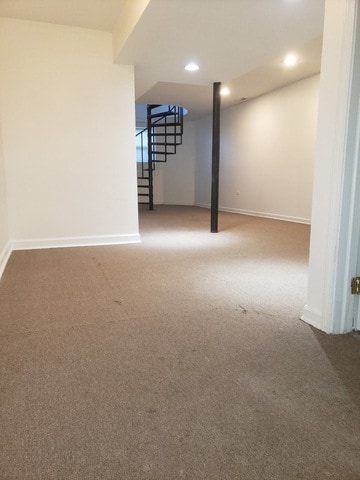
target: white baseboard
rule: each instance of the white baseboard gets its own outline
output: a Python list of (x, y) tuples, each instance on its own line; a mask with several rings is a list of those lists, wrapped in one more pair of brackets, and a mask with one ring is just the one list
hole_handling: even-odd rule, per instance
[(194, 206), (194, 203), (188, 202), (167, 202), (163, 204), (163, 205), (167, 206), (165, 205), (174, 206)]
[(210, 209), (211, 207), (211, 205), (210, 204), (206, 204), (200, 203), (195, 202), (194, 205), (195, 206), (197, 207)]
[(320, 330), (324, 331), (323, 329), (323, 325), (322, 318), (320, 314), (320, 312), (314, 311), (310, 306), (306, 305), (305, 305), (303, 313), (301, 317), (300, 316), (301, 320), (310, 325)]
[(154, 202), (154, 206), (194, 206), (194, 203), (188, 202)]
[[(275, 214), (262, 212), (258, 212), (246, 210), (227, 207), (219, 206), (219, 211), (239, 214), (243, 215), (252, 216), (277, 220), (305, 224), (311, 224), (311, 220), (306, 218), (290, 216)], [(195, 203), (195, 206), (206, 208), (212, 207), (208, 204)]]
[(3, 273), (5, 269), (7, 263), (9, 259), (12, 252), (12, 250), (10, 242), (9, 241), (3, 250), (0, 254), (0, 280), (1, 278)]
[(18, 240), (11, 241), (12, 250), (25, 250), (38, 249), (57, 248), (76, 247), (89, 246), (112, 245), (135, 243), (140, 243), (140, 234), (129, 234), (127, 235), (111, 235), (105, 236), (83, 237), (72, 237), (66, 238), (44, 239)]
[(96, 246), (115, 245), (135, 243), (139, 243), (141, 242), (139, 234), (130, 234), (126, 235), (116, 235), (87, 237), (75, 237), (51, 239), (16, 240), (8, 243), (0, 254), (0, 280), (12, 252), (12, 251), (21, 250), (46, 249), (51, 248), (83, 247), (88, 246)]

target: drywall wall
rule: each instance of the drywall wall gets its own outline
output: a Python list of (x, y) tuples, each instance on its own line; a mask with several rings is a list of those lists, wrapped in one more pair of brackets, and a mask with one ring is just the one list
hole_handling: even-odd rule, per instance
[[(220, 208), (224, 210), (308, 223), (311, 215), (313, 163), (316, 133), (319, 74), (221, 112), (220, 175)], [(210, 205), (211, 165), (211, 118), (198, 120), (196, 134), (195, 201), (197, 205)]]
[(153, 175), (154, 196), (153, 201), (154, 199), (154, 204), (164, 204), (164, 164), (160, 162), (156, 164), (155, 169)]
[(112, 33), (113, 41), (113, 53), (114, 61), (118, 63), (117, 58), (122, 48), (125, 44), (129, 37), (150, 1), (151, 0), (137, 0), (135, 3), (134, 0), (124, 0), (123, 2), (121, 15), (120, 16), (116, 23)]
[(193, 122), (185, 122), (184, 126), (183, 143), (177, 147), (177, 153), (168, 157), (168, 160), (163, 169), (163, 203), (170, 205), (194, 205), (194, 173), (195, 151), (195, 131)]
[(9, 227), (9, 235), (15, 248), (68, 244), (113, 243), (138, 240), (135, 145), (134, 78), (133, 66), (113, 65), (111, 33), (11, 19), (1, 19), (0, 55), (1, 74), (0, 81), (0, 99)]
[(0, 124), (0, 279), (5, 268), (9, 253), (9, 246), (8, 223), (7, 218), (6, 195), (6, 189), (4, 171), (4, 166), (2, 146), (1, 123)]
[(195, 122), (195, 164), (194, 169), (195, 197), (195, 205), (199, 206), (208, 207), (210, 206), (211, 198), (211, 173), (212, 151), (212, 117), (206, 116)]

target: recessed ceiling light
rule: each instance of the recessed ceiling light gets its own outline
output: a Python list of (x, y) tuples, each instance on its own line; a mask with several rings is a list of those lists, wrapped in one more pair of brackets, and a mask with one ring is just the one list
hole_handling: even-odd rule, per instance
[(297, 62), (298, 61), (297, 57), (293, 54), (288, 54), (283, 61), (283, 63), (287, 66), (294, 66)]
[(199, 66), (197, 64), (193, 63), (190, 63), (185, 66), (185, 70), (190, 71), (195, 71), (199, 70)]
[(230, 94), (230, 90), (226, 87), (222, 87), (220, 91), (220, 94), (224, 96), (228, 95)]

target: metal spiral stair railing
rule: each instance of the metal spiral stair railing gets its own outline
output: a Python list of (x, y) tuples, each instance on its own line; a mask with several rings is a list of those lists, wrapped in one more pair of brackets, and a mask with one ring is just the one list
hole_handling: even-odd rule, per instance
[(137, 159), (138, 177), (138, 203), (148, 205), (150, 211), (154, 209), (154, 186), (153, 177), (155, 168), (157, 163), (165, 163), (169, 155), (173, 155), (177, 153), (177, 147), (182, 144), (183, 128), (183, 119), (184, 111), (183, 107), (171, 105), (157, 105), (149, 104), (147, 107), (147, 127), (140, 131), (137, 135), (137, 144), (140, 145), (141, 157)]

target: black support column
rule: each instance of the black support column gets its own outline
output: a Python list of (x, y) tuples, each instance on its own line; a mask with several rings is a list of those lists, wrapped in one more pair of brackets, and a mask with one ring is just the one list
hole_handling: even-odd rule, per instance
[(211, 233), (218, 233), (218, 215), (219, 193), (219, 166), (220, 144), (220, 110), (221, 102), (220, 91), (221, 83), (216, 81), (213, 85), (213, 121), (212, 144), (212, 172), (211, 195)]
[(147, 124), (148, 146), (148, 173), (149, 181), (148, 179), (149, 185), (149, 210), (154, 210), (153, 193), (153, 163), (152, 130), (151, 107), (150, 105), (147, 105)]

